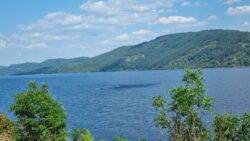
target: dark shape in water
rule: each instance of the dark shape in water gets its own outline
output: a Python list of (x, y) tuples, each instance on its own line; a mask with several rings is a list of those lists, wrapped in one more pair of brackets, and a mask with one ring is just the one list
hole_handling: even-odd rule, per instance
[(136, 84), (132, 85), (126, 84), (124, 85), (119, 85), (112, 88), (113, 89), (121, 89), (134, 88), (148, 87), (155, 85), (157, 84)]
[(116, 86), (104, 87), (100, 88), (100, 90), (105, 90), (112, 89), (116, 90), (114, 89), (122, 89), (137, 88), (150, 87), (151, 86), (158, 85), (155, 83), (152, 83), (148, 84), (121, 84)]

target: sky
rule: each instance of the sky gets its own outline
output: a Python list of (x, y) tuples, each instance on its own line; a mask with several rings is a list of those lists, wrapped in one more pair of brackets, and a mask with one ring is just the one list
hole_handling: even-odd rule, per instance
[(69, 58), (85, 56), (92, 57), (114, 49), (121, 46), (131, 45), (151, 40), (159, 36), (174, 33), (212, 29), (231, 29), (245, 31), (250, 31), (250, 0), (59, 0), (1, 0), (0, 3), (0, 66), (6, 66), (13, 64), (28, 62), (41, 62), (47, 59), (60, 58)]

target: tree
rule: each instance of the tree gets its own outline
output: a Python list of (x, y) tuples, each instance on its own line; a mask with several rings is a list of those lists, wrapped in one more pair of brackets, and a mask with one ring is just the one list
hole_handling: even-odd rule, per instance
[(8, 118), (8, 117), (3, 114), (0, 114), (0, 139), (1, 141), (3, 140), (7, 141), (12, 140), (14, 140), (15, 130), (15, 123)]
[(213, 124), (215, 135), (215, 140), (218, 141), (239, 141), (237, 140), (244, 141), (249, 141), (250, 139), (250, 114), (245, 114), (241, 117), (230, 114), (225, 114), (227, 115), (220, 115), (216, 116)]
[(74, 129), (73, 129), (71, 133), (72, 139), (74, 141), (94, 141), (94, 137), (92, 135), (89, 130), (85, 129), (81, 129), (80, 127), (80, 129), (76, 128)]
[(128, 141), (126, 138), (118, 136), (115, 136), (114, 139), (114, 141)]
[(72, 141), (79, 141), (80, 139), (80, 131), (81, 133), (80, 129), (75, 128), (75, 130), (74, 128), (71, 132)]
[(50, 94), (46, 85), (43, 85), (40, 87), (37, 86), (35, 81), (31, 81), (29, 85), (28, 91), (19, 93), (15, 97), (15, 103), (11, 105), (11, 109), (17, 117), (17, 132), (18, 136), (17, 140), (27, 140), (31, 141), (50, 140), (66, 140), (66, 115), (60, 103), (53, 99)]
[(241, 119), (241, 125), (239, 131), (241, 141), (249, 141), (250, 139), (250, 113), (246, 113), (246, 115), (245, 113)]
[(228, 115), (218, 116), (215, 117), (213, 125), (215, 133), (215, 140), (218, 141), (232, 141), (237, 139), (238, 135), (239, 126), (240, 122), (237, 116), (235, 116), (231, 114), (226, 114)]
[(186, 69), (183, 80), (184, 84), (183, 86), (178, 87), (171, 90), (171, 95), (172, 101), (168, 104), (162, 96), (158, 96), (153, 98), (153, 107), (159, 110), (159, 114), (155, 118), (156, 126), (160, 127), (165, 130), (168, 134), (170, 140), (179, 141), (198, 141), (205, 140), (210, 138), (210, 133), (208, 128), (206, 128), (202, 121), (201, 116), (204, 113), (211, 110), (213, 102), (213, 98), (206, 96), (205, 91), (204, 84), (204, 80), (202, 76), (202, 72), (199, 70)]

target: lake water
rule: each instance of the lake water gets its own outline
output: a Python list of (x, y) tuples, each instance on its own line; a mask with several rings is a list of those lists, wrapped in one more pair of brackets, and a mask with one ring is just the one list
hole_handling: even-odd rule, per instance
[[(83, 73), (71, 74), (32, 75), (22, 76), (0, 76), (0, 110), (13, 118), (13, 116), (9, 110), (9, 106), (13, 101), (13, 96), (20, 91), (26, 91), (29, 81), (34, 80), (40, 83), (44, 82), (48, 84), (52, 93), (54, 98), (62, 103), (67, 112), (68, 122), (68, 129), (75, 127), (87, 128), (95, 135), (97, 139), (102, 139), (111, 140), (116, 135), (128, 137), (131, 141), (143, 137), (151, 140), (162, 139), (164, 135), (159, 128), (154, 127), (153, 119), (156, 112), (152, 106), (152, 97), (159, 95), (163, 95), (169, 99), (168, 90), (181, 84), (183, 70), (167, 70), (165, 71), (152, 71), (130, 72)], [(250, 68), (222, 68), (220, 69), (207, 69), (203, 70), (205, 81), (207, 94), (215, 98), (214, 113), (221, 113), (230, 112), (240, 114), (246, 112), (250, 112)]]

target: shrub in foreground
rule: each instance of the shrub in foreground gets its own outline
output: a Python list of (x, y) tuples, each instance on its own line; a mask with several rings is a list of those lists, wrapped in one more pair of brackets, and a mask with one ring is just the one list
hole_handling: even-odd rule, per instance
[(129, 141), (127, 139), (123, 137), (115, 136), (114, 139), (114, 141)]
[(28, 91), (19, 93), (15, 97), (15, 103), (11, 106), (11, 110), (13, 111), (17, 118), (17, 140), (41, 141), (48, 140), (48, 141), (53, 140), (66, 140), (66, 116), (64, 110), (60, 104), (52, 98), (50, 94), (46, 85), (43, 85), (39, 88), (34, 81), (30, 82)]
[(72, 141), (94, 141), (94, 137), (92, 135), (89, 130), (85, 129), (77, 128), (75, 129), (73, 129), (71, 133)]
[(213, 125), (215, 133), (215, 140), (218, 141), (249, 141), (250, 139), (250, 114), (246, 114), (241, 117), (236, 116), (231, 114), (228, 114), (224, 115), (216, 116)]
[(206, 96), (205, 91), (204, 84), (204, 80), (202, 74), (200, 70), (196, 70), (186, 69), (183, 80), (184, 84), (183, 86), (178, 87), (171, 90), (171, 95), (172, 101), (168, 104), (165, 99), (161, 96), (154, 97), (153, 101), (153, 105), (159, 112), (155, 119), (156, 126), (158, 126), (165, 130), (171, 140), (178, 141), (193, 141), (208, 140), (210, 137), (210, 132), (208, 128), (203, 124), (201, 116), (204, 112), (210, 112), (213, 102), (213, 98)]
[(15, 131), (15, 126), (14, 122), (9, 119), (8, 117), (3, 114), (0, 114), (0, 140), (6, 140), (4, 141), (12, 140), (14, 139)]

